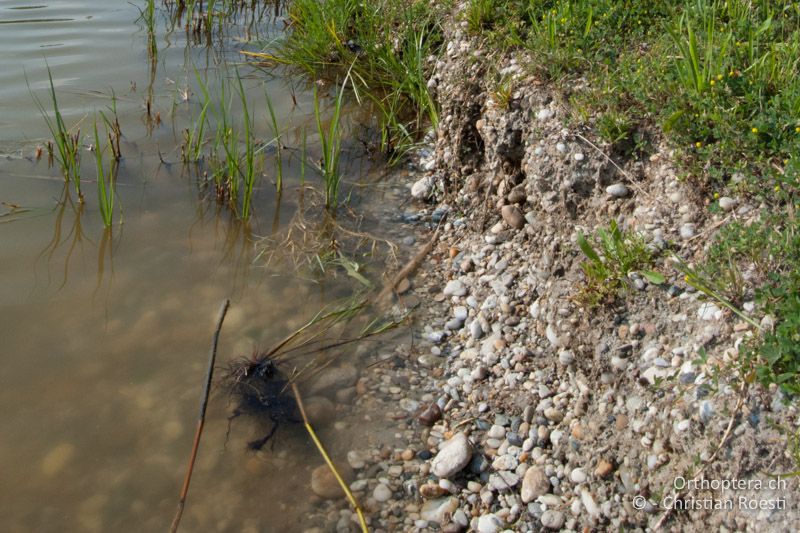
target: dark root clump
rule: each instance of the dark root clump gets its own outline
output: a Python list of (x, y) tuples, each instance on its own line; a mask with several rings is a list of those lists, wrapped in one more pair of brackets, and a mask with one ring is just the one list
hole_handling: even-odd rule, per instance
[(224, 384), (235, 404), (234, 410), (229, 419), (229, 428), (233, 419), (243, 415), (261, 422), (269, 428), (265, 436), (249, 443), (248, 448), (259, 451), (275, 434), (280, 425), (287, 422), (292, 423), (299, 422), (299, 412), (287, 380), (280, 371), (276, 363), (268, 354), (254, 353), (250, 358), (244, 357), (231, 362), (224, 378)]

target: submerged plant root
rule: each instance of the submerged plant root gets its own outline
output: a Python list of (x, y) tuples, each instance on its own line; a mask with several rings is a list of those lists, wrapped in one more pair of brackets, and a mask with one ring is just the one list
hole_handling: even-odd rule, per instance
[(259, 450), (272, 439), (281, 423), (300, 423), (299, 412), (294, 398), (286, 380), (271, 357), (263, 353), (255, 353), (249, 358), (245, 357), (232, 361), (222, 382), (236, 403), (234, 410), (229, 419), (229, 431), (232, 420), (241, 416), (250, 417), (267, 425), (270, 429), (264, 436), (247, 444), (251, 450)]

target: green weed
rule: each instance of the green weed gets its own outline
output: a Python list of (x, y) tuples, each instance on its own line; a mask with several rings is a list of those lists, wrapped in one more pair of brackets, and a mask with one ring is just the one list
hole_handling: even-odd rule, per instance
[(579, 299), (591, 306), (614, 300), (622, 288), (628, 286), (631, 275), (640, 275), (653, 284), (662, 284), (665, 280), (664, 276), (650, 269), (654, 261), (654, 257), (641, 237), (631, 232), (622, 232), (616, 223), (613, 219), (609, 225), (609, 229), (598, 229), (596, 247), (580, 232), (577, 238), (577, 244), (588, 260), (580, 264), (586, 277), (587, 285), (581, 292)]
[(51, 72), (48, 65), (48, 74), (53, 114), (51, 118), (40, 100), (30, 89), (30, 85), (28, 85), (29, 90), (46, 123), (55, 143), (55, 151), (52, 144), (48, 143), (48, 148), (51, 154), (57, 161), (66, 181), (72, 181), (80, 202), (83, 202), (83, 195), (81, 191), (80, 170), (81, 159), (80, 154), (80, 129), (73, 133), (67, 127), (59, 108)]
[(418, 140), (427, 122), (436, 127), (438, 120), (438, 110), (427, 84), (429, 71), (428, 58), (437, 54), (442, 41), (442, 35), (432, 6), (425, 2), (411, 2), (392, 0), (369, 2), (354, 0), (294, 0), (287, 9), (291, 23), (289, 35), (277, 45), (273, 55), (278, 61), (292, 65), (317, 78), (335, 79), (347, 71), (352, 73), (352, 90), (362, 92), (379, 110), (379, 127), (382, 132), (383, 150), (395, 160)]
[(341, 112), (345, 83), (339, 90), (333, 106), (333, 114), (326, 129), (323, 125), (320, 108), (319, 97), (315, 87), (314, 94), (314, 115), (321, 144), (322, 154), (320, 169), (324, 184), (326, 209), (335, 210), (338, 204), (338, 196), (341, 177), (339, 170), (342, 134), (340, 128)]
[[(117, 160), (113, 160), (108, 169), (108, 173), (105, 172), (103, 154), (105, 149), (101, 148), (96, 121), (93, 126), (94, 140), (94, 150), (97, 172), (97, 180), (98, 202), (99, 208), (104, 225), (108, 228), (112, 227), (115, 199), (115, 176)], [(110, 141), (108, 147), (112, 152), (112, 157), (114, 148)]]

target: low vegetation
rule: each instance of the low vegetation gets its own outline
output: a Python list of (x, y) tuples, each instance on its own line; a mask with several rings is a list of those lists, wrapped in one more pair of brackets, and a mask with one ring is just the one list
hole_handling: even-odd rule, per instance
[(577, 242), (581, 250), (587, 258), (581, 265), (587, 280), (587, 284), (580, 294), (580, 299), (585, 303), (592, 306), (613, 301), (622, 289), (630, 286), (635, 279), (642, 278), (658, 285), (665, 282), (664, 276), (650, 269), (654, 262), (654, 257), (642, 237), (632, 232), (620, 230), (616, 222), (612, 220), (608, 229), (598, 229), (595, 247), (582, 233), (578, 234)]
[(442, 36), (434, 9), (430, 3), (421, 1), (391, 0), (368, 2), (357, 0), (295, 0), (287, 7), (291, 25), (287, 37), (269, 50), (273, 59), (290, 65), (315, 78), (340, 79), (350, 70), (354, 92), (364, 94), (377, 109), (383, 150), (395, 161), (418, 141), (425, 128), (438, 123), (438, 110), (427, 84), (431, 67), (428, 59), (439, 52)]
[[(555, 84), (574, 112), (573, 120), (591, 128), (613, 154), (634, 158), (646, 156), (652, 139), (663, 138), (673, 147), (683, 178), (691, 182), (712, 211), (720, 209), (718, 199), (728, 193), (756, 199), (765, 206), (763, 218), (750, 225), (733, 224), (721, 230), (702, 265), (685, 276), (712, 297), (745, 316), (739, 306), (751, 300), (774, 320), (750, 349), (758, 378), (764, 383), (778, 383), (788, 392), (800, 392), (800, 358), (797, 316), (800, 309), (800, 283), (796, 211), (799, 202), (800, 152), (800, 3), (795, 1), (707, 0), (685, 1), (611, 0), (470, 0), (463, 19), (470, 33), (497, 46), (527, 51), (531, 71)], [(582, 245), (590, 259), (584, 264), (590, 291), (599, 300), (601, 280), (619, 278), (602, 251), (593, 258)]]

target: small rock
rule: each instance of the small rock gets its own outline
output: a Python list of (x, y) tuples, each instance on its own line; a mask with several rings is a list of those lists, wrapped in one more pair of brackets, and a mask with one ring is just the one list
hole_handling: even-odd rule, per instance
[(391, 489), (386, 485), (380, 482), (375, 488), (373, 492), (373, 497), (376, 501), (381, 502), (385, 502), (391, 499), (392, 495)]
[(522, 213), (516, 205), (507, 205), (502, 207), (501, 214), (504, 221), (511, 227), (518, 230), (522, 228), (525, 224), (525, 219)]
[(698, 311), (697, 315), (700, 320), (712, 320), (722, 318), (722, 313), (720, 309), (714, 304), (710, 302), (706, 302), (701, 305)]
[(549, 509), (543, 513), (540, 519), (541, 523), (543, 527), (552, 530), (561, 530), (564, 525), (565, 519), (564, 514), (560, 511)]
[(736, 207), (737, 203), (735, 199), (726, 196), (722, 196), (724, 197), (719, 198), (719, 204), (720, 208), (724, 211), (731, 211)]
[(588, 478), (587, 474), (583, 470), (579, 468), (574, 468), (570, 474), (570, 479), (573, 483), (578, 484), (585, 483)]
[(567, 366), (571, 365), (575, 359), (574, 353), (570, 350), (561, 350), (558, 356), (560, 364)]
[(613, 197), (618, 198), (626, 197), (629, 193), (629, 191), (625, 184), (621, 183), (616, 183), (606, 187), (606, 193)]
[(580, 152), (578, 152), (573, 155), (574, 160), (579, 162), (584, 160), (584, 154)]
[(581, 497), (581, 501), (584, 507), (590, 515), (597, 518), (600, 514), (600, 509), (597, 505), (591, 493), (586, 489), (582, 489), (580, 493)]
[(543, 468), (535, 466), (527, 470), (522, 481), (521, 496), (523, 503), (528, 503), (549, 492), (551, 488), (550, 481)]
[(447, 490), (438, 484), (432, 483), (424, 483), (419, 489), (420, 495), (425, 499), (435, 499), (447, 494)]
[[(335, 499), (346, 496), (336, 478), (327, 465), (321, 465), (313, 470), (311, 476), (311, 488), (314, 493), (321, 498), (326, 499)], [(352, 482), (353, 474), (352, 469), (347, 464), (337, 464), (336, 467), (338, 472), (346, 483)]]
[(499, 533), (502, 529), (503, 525), (502, 521), (493, 514), (487, 514), (482, 516), (478, 519), (477, 530), (478, 533)]
[(454, 497), (450, 497), (427, 501), (422, 507), (420, 511), (420, 517), (425, 521), (441, 524), (447, 521), (458, 508), (458, 499)]
[(365, 464), (365, 460), (359, 452), (353, 450), (347, 453), (347, 460), (351, 467), (356, 470), (364, 468)]
[(544, 414), (545, 418), (552, 421), (557, 423), (563, 421), (564, 415), (559, 409), (552, 407), (548, 407), (550, 408), (545, 409)]
[(397, 285), (395, 288), (397, 294), (403, 294), (409, 291), (411, 287), (411, 284), (407, 278), (403, 278)]
[(691, 239), (695, 234), (695, 225), (690, 223), (686, 223), (681, 226), (679, 230), (680, 237), (684, 240)]
[(433, 179), (427, 176), (418, 180), (412, 185), (411, 192), (412, 197), (419, 200), (426, 199), (430, 195), (433, 185)]
[(450, 280), (446, 285), (442, 293), (446, 296), (463, 296), (467, 294), (467, 289), (463, 283), (460, 280), (456, 279), (454, 280)]
[(499, 491), (503, 491), (511, 489), (519, 483), (519, 476), (518, 476), (512, 472), (506, 471), (499, 471), (489, 476), (489, 486), (494, 490)]
[(613, 466), (612, 463), (605, 459), (601, 459), (598, 464), (594, 472), (595, 475), (602, 478), (606, 478), (613, 470)]
[(538, 120), (543, 121), (550, 119), (554, 114), (554, 113), (551, 109), (547, 108), (543, 108), (538, 111), (536, 116)]
[(442, 416), (442, 411), (437, 403), (432, 403), (429, 407), (422, 411), (418, 417), (418, 421), (423, 425), (428, 426), (433, 426), (436, 422), (440, 420)]
[(472, 448), (467, 437), (464, 433), (458, 433), (445, 443), (432, 461), (431, 468), (433, 474), (441, 478), (448, 478), (458, 473), (469, 463), (472, 456)]
[(476, 319), (473, 319), (469, 326), (469, 330), (470, 334), (473, 339), (478, 340), (482, 338), (484, 334), (484, 332), (480, 324), (480, 321)]

